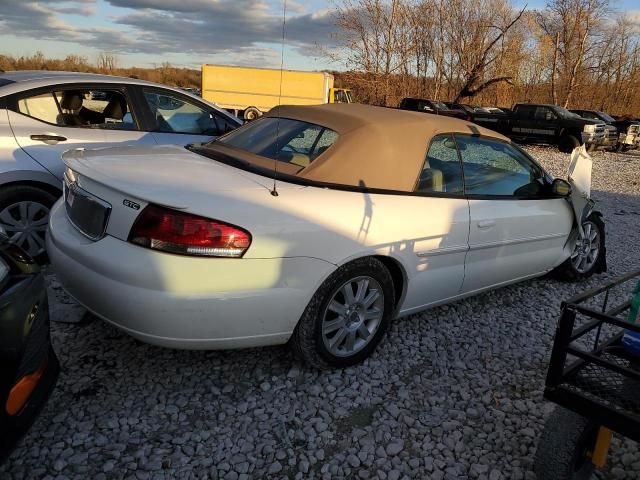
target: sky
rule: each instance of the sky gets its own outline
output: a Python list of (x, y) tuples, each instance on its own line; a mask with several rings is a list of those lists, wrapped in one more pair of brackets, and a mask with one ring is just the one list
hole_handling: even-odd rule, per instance
[[(199, 68), (202, 63), (281, 67), (282, 0), (0, 0), (0, 54), (31, 55), (38, 51), (48, 57), (63, 58), (70, 54), (84, 55), (93, 63), (101, 52), (115, 53), (121, 66), (153, 67), (167, 61), (176, 66)], [(336, 0), (287, 0), (284, 63), (285, 68), (312, 70), (331, 68), (340, 69), (340, 65), (333, 64), (321, 53), (322, 47), (331, 47), (335, 31), (331, 15)], [(615, 4), (618, 9), (640, 18), (640, 0), (618, 0)], [(530, 9), (544, 7), (545, 0), (515, 0), (516, 7), (527, 4)]]

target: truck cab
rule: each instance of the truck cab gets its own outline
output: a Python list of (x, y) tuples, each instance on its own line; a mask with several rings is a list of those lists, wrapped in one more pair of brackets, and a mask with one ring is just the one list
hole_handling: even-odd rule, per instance
[(353, 103), (352, 91), (350, 89), (342, 88), (331, 88), (330, 91), (328, 101), (327, 103)]

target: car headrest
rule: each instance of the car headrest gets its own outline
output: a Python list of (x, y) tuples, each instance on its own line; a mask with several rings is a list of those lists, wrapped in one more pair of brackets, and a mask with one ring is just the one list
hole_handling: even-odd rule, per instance
[(310, 165), (311, 162), (309, 156), (303, 154), (295, 153), (294, 153), (291, 158), (289, 162), (289, 163), (305, 168)]
[(68, 110), (76, 110), (82, 107), (83, 101), (83, 94), (79, 91), (64, 91), (60, 104), (60, 108)]
[(106, 106), (103, 111), (103, 113), (106, 118), (110, 118), (118, 120), (122, 120), (124, 116), (127, 112), (127, 105), (125, 100), (122, 96), (114, 94), (111, 98)]

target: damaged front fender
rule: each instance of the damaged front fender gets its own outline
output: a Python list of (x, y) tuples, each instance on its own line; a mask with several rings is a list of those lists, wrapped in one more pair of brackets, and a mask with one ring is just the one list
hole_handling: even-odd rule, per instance
[[(592, 170), (593, 162), (591, 157), (587, 151), (585, 145), (581, 145), (573, 150), (567, 176), (571, 189), (569, 200), (574, 213), (574, 229), (570, 237), (570, 245), (572, 250), (577, 241), (584, 237), (583, 224), (589, 217), (595, 216), (602, 220), (602, 213), (595, 209), (595, 203), (591, 198)], [(603, 235), (599, 258), (595, 273), (607, 272), (605, 239)], [(601, 225), (605, 226), (603, 220)]]
[(585, 145), (581, 145), (573, 150), (567, 176), (571, 189), (570, 201), (573, 209), (577, 228), (581, 237), (585, 234), (582, 229), (582, 224), (593, 210), (595, 206), (594, 202), (590, 199), (591, 193), (592, 159), (586, 149)]

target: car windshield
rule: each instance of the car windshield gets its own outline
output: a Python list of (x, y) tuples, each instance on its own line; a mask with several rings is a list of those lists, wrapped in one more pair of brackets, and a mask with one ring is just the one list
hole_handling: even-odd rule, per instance
[(214, 141), (244, 150), (260, 156), (288, 163), (302, 167), (306, 167), (331, 146), (338, 139), (338, 134), (334, 131), (322, 126), (293, 119), (270, 117), (263, 117), (240, 128)]
[(449, 108), (442, 102), (438, 101), (434, 101), (432, 102), (437, 109), (442, 110), (449, 110)]
[(561, 117), (566, 118), (582, 118), (578, 114), (571, 112), (565, 108), (557, 106), (556, 105), (555, 110)]
[(607, 122), (612, 123), (616, 121), (615, 119), (606, 113), (604, 112), (597, 112), (601, 119), (602, 119)]

